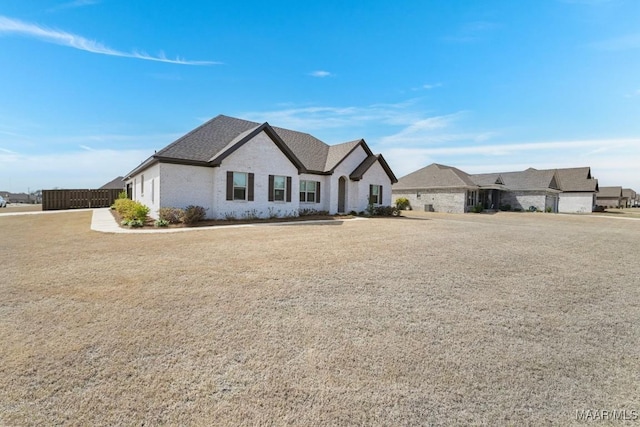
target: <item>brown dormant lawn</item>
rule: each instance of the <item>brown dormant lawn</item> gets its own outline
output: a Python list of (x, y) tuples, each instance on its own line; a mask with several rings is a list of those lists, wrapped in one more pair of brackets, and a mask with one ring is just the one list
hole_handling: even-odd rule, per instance
[(626, 411), (627, 419), (640, 412), (640, 221), (588, 216), (517, 213), (478, 215), (412, 214), (408, 217), (302, 225), (276, 225), (245, 228), (202, 230), (173, 234), (101, 234), (89, 230), (91, 212), (0, 217), (0, 425), (431, 425), (575, 425), (577, 411)]

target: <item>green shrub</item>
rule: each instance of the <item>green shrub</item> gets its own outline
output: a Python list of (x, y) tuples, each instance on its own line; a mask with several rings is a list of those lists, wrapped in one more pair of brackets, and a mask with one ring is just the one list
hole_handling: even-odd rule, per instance
[(124, 191), (119, 192), (118, 195), (118, 199), (127, 199), (128, 197), (128, 196), (127, 192), (123, 190)]
[(171, 224), (177, 224), (181, 222), (184, 215), (184, 210), (179, 208), (169, 207), (163, 207), (165, 208), (160, 208), (159, 213), (159, 219), (166, 221)]
[(552, 209), (553, 210), (549, 205), (548, 207), (546, 207), (545, 211), (548, 213), (552, 213)]
[(196, 222), (204, 220), (206, 216), (206, 210), (203, 206), (199, 206), (190, 205), (185, 208), (184, 213), (181, 219), (183, 223), (188, 225), (195, 224)]
[(410, 203), (408, 199), (404, 197), (399, 197), (401, 198), (397, 198), (395, 202), (397, 209), (401, 210), (405, 210), (410, 208)]
[(479, 213), (483, 212), (484, 208), (483, 208), (482, 204), (477, 204), (471, 208), (471, 212), (475, 213)]
[(500, 205), (500, 208), (498, 208), (502, 211), (510, 211), (511, 209), (511, 205), (509, 204), (503, 204), (505, 205)]
[(537, 207), (532, 205), (532, 207), (531, 205), (528, 209), (529, 212), (537, 212), (538, 210), (538, 208)]
[(166, 227), (169, 225), (169, 221), (163, 219), (159, 219), (155, 221), (154, 224), (157, 227)]
[(145, 221), (148, 214), (150, 210), (150, 208), (136, 201), (133, 207), (133, 218), (140, 221)]
[(378, 216), (392, 216), (397, 212), (396, 207), (390, 206), (376, 206), (373, 210), (373, 215)]
[(121, 225), (125, 226), (134, 227), (143, 227), (144, 225), (144, 221), (139, 219), (126, 219), (122, 220)]

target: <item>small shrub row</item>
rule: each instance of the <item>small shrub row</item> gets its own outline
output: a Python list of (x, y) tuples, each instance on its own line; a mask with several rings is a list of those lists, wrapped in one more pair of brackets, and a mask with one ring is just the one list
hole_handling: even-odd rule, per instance
[(392, 216), (397, 215), (398, 211), (396, 207), (392, 206), (375, 206), (373, 210), (373, 215), (376, 216)]
[(329, 212), (325, 210), (318, 210), (311, 208), (304, 208), (299, 210), (299, 216), (324, 216), (329, 215)]

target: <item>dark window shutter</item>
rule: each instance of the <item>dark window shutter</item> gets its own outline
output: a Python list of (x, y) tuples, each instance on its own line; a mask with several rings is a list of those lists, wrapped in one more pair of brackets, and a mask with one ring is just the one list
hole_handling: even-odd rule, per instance
[(286, 200), (287, 202), (291, 202), (292, 190), (291, 192), (292, 183), (292, 179), (291, 177), (287, 177), (286, 180)]
[(369, 192), (369, 203), (373, 203), (373, 185), (370, 185)]
[(254, 201), (254, 173), (249, 173), (248, 176), (248, 201)]
[(268, 201), (274, 201), (274, 177), (273, 175), (269, 175), (268, 180)]
[(381, 184), (379, 187), (379, 203), (382, 204), (383, 204), (383, 187)]
[(233, 200), (233, 174), (232, 170), (227, 172), (226, 193), (226, 200)]
[(316, 182), (316, 203), (320, 203), (320, 182)]

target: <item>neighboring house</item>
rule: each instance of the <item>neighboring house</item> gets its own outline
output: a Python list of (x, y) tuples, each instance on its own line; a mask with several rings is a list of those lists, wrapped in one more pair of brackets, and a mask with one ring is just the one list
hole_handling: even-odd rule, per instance
[(492, 182), (503, 184), (503, 189), (491, 191), (494, 195), (491, 205), (485, 202), (482, 206), (486, 209), (497, 209), (501, 206), (509, 205), (513, 209), (529, 210), (533, 207), (537, 210), (544, 211), (549, 210), (554, 213), (558, 212), (559, 202), (559, 196), (561, 192), (560, 182), (557, 170), (539, 170), (531, 168), (524, 171), (471, 175), (472, 179), (484, 187)]
[(0, 192), (0, 196), (1, 196), (5, 199), (7, 203), (18, 203), (31, 204), (36, 202), (36, 198), (29, 195), (28, 193), (23, 193)]
[(627, 208), (631, 207), (636, 203), (636, 199), (637, 195), (635, 191), (629, 188), (623, 188), (622, 191), (622, 195), (621, 206)]
[(557, 169), (558, 177), (562, 191), (559, 196), (558, 212), (567, 213), (591, 213), (596, 205), (596, 198), (599, 190), (598, 181), (592, 177), (590, 167), (580, 167), (578, 168), (569, 168)]
[(111, 181), (105, 184), (98, 189), (120, 189), (124, 190), (125, 186), (124, 177), (120, 176), (118, 176)]
[(131, 198), (151, 207), (150, 215), (157, 218), (160, 207), (183, 207), (197, 205), (207, 208), (207, 218), (296, 216), (303, 210), (336, 213), (365, 210), (371, 201), (375, 205), (391, 205), (391, 184), (398, 182), (382, 155), (374, 155), (363, 139), (331, 146), (308, 134), (221, 115), (193, 130), (156, 153), (123, 178)]
[(478, 198), (473, 198), (473, 194), (478, 192), (480, 188), (470, 177), (467, 173), (454, 167), (434, 163), (400, 178), (397, 183), (393, 185), (392, 191), (394, 200), (400, 197), (404, 197), (408, 199), (412, 208), (427, 211), (454, 213), (465, 213), (478, 202)]
[(561, 192), (560, 181), (557, 170), (538, 170), (531, 168), (524, 171), (472, 175), (453, 167), (437, 164), (433, 164), (400, 178), (393, 188), (393, 198), (406, 197), (414, 208), (439, 212), (460, 213), (468, 212), (474, 207), (479, 205), (488, 210), (496, 210), (508, 204), (512, 209), (527, 210), (533, 207), (538, 210), (548, 210), (558, 213), (559, 196)]
[(622, 186), (613, 186), (611, 187), (600, 187), (599, 191), (597, 195), (597, 205), (602, 206), (606, 208), (618, 208), (622, 207)]

